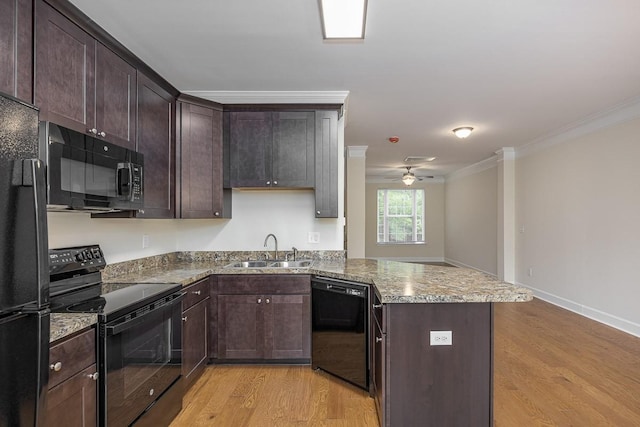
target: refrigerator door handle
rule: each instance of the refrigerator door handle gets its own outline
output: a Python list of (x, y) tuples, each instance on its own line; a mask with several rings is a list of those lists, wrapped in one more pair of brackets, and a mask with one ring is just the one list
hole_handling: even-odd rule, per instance
[[(36, 309), (42, 309), (48, 305), (49, 291), (48, 236), (47, 221), (46, 198), (47, 192), (45, 167), (42, 161), (38, 159), (26, 159), (14, 162), (13, 174), (12, 178), (14, 186), (21, 187), (17, 207), (17, 215), (18, 221), (16, 229), (20, 236), (29, 236), (15, 240), (16, 253), (27, 253), (35, 250), (35, 256), (37, 263), (37, 268), (34, 272), (36, 276), (32, 278), (38, 283), (39, 296)], [(32, 263), (28, 268), (33, 269)], [(16, 265), (16, 268), (25, 267)], [(19, 248), (22, 244), (25, 248)], [(22, 260), (16, 259), (17, 263)]]

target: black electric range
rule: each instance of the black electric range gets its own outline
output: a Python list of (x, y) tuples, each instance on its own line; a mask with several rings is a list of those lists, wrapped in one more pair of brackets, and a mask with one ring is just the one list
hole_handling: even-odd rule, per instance
[(162, 424), (168, 425), (182, 408), (182, 335), (181, 302), (185, 295), (180, 284), (148, 283), (102, 283), (101, 272), (107, 264), (98, 245), (49, 250), (49, 258), (51, 311), (61, 313), (97, 313), (98, 340), (97, 344), (99, 425), (144, 423), (148, 420), (163, 420)]

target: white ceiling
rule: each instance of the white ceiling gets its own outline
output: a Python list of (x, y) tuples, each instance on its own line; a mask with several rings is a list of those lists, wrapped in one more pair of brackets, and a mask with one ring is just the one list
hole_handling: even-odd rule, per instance
[[(437, 156), (437, 160), (415, 172), (424, 175), (443, 175), (492, 156), (495, 150), (507, 146), (519, 147), (591, 116), (640, 97), (640, 3), (636, 0), (437, 0), (369, 0), (365, 41), (353, 42), (323, 42), (317, 0), (73, 0), (71, 1), (181, 91), (349, 91), (345, 145), (367, 145), (367, 176), (401, 174), (405, 156)], [(463, 124), (477, 128), (467, 140), (457, 140), (450, 130)], [(386, 141), (393, 134), (401, 138), (395, 146)]]

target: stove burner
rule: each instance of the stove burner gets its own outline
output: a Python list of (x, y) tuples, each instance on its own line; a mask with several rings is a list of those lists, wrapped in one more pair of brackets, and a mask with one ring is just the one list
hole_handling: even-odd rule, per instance
[(66, 312), (77, 313), (101, 313), (106, 304), (106, 299), (102, 297), (99, 297), (88, 300), (79, 303), (73, 304), (66, 308)]

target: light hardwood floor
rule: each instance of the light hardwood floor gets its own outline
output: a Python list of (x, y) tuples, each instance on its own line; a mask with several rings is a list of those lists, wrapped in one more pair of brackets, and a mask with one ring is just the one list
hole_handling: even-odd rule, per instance
[[(495, 304), (494, 391), (494, 409), (495, 427), (547, 426), (608, 426), (625, 427), (640, 426), (640, 339), (536, 299), (531, 303)], [(373, 400), (364, 392), (324, 373), (312, 371), (308, 366), (209, 366), (203, 375), (185, 397), (183, 409), (171, 427), (194, 426), (339, 426), (350, 427), (378, 425)]]

